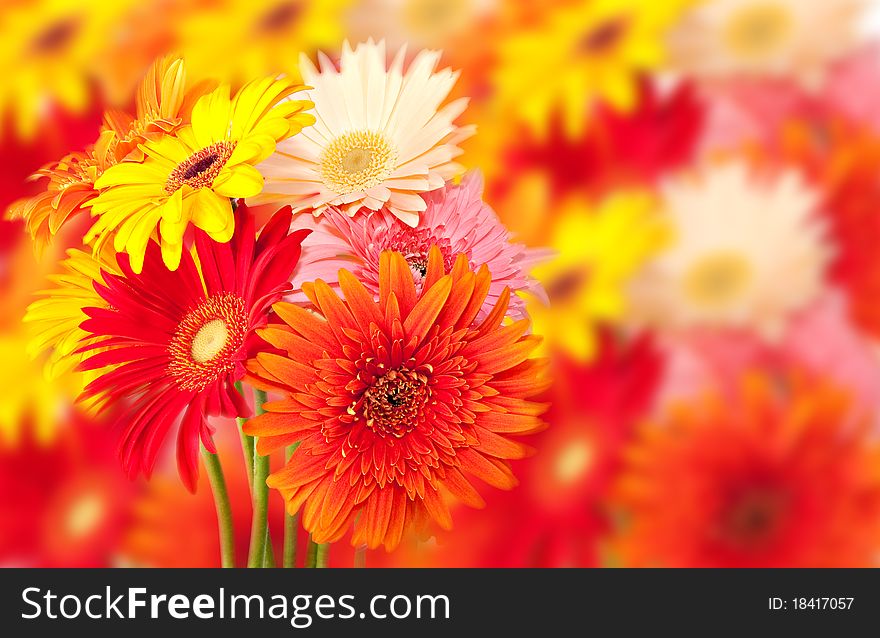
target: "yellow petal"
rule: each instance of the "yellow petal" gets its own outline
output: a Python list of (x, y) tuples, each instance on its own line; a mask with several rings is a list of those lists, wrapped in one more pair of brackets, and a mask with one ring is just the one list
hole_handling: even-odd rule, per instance
[(214, 192), (225, 197), (238, 198), (253, 197), (262, 191), (264, 184), (264, 178), (256, 168), (248, 164), (242, 164), (223, 170), (215, 181), (213, 188)]
[(192, 208), (192, 220), (195, 225), (209, 234), (222, 233), (230, 225), (234, 225), (234, 221), (231, 203), (228, 198), (217, 195), (208, 188), (198, 190), (195, 196), (196, 198)]

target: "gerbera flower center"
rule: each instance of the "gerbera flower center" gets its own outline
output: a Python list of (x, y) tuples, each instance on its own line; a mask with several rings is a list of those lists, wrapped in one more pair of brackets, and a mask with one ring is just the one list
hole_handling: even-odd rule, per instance
[(236, 141), (220, 141), (198, 151), (176, 166), (168, 177), (165, 186), (165, 191), (169, 196), (185, 185), (195, 189), (211, 187), (214, 181), (231, 156), (236, 146)]
[(365, 190), (383, 182), (391, 175), (397, 159), (398, 151), (380, 132), (366, 131), (356, 131), (343, 134), (332, 141), (325, 149), (320, 158), (320, 168), (323, 181), (326, 187), (339, 194), (347, 194)]
[(33, 52), (40, 54), (49, 54), (60, 51), (70, 43), (79, 29), (79, 21), (75, 18), (69, 18), (51, 25), (46, 29), (41, 32), (32, 40), (31, 45)]
[(751, 268), (745, 257), (737, 253), (729, 252), (720, 252), (702, 257), (693, 264), (685, 276), (685, 286), (687, 293), (694, 302), (705, 307), (717, 307), (726, 305), (735, 300), (741, 295), (748, 285), (751, 277)]
[(406, 4), (405, 15), (406, 23), (413, 31), (422, 35), (429, 36), (447, 33), (454, 30), (467, 21), (469, 17), (468, 12), (469, 8), (465, 0), (414, 0)]
[(273, 7), (257, 21), (257, 31), (261, 34), (278, 34), (282, 33), (299, 18), (302, 13), (304, 6), (304, 2), (283, 2)]
[(555, 460), (554, 468), (556, 480), (565, 485), (570, 485), (579, 480), (592, 466), (596, 456), (595, 451), (588, 441), (581, 440), (572, 442), (559, 452)]
[(555, 303), (559, 303), (569, 301), (589, 282), (589, 268), (580, 266), (567, 269), (545, 285), (545, 290), (549, 298)]
[(777, 490), (769, 489), (752, 489), (746, 491), (734, 500), (722, 519), (722, 537), (731, 544), (741, 547), (750, 548), (766, 543), (772, 536), (778, 527), (780, 517), (785, 509), (787, 500), (784, 495)]
[(417, 424), (422, 411), (430, 395), (427, 377), (423, 374), (407, 368), (397, 368), (389, 371), (375, 381), (365, 392), (363, 398), (363, 412), (367, 427), (382, 437), (389, 435), (399, 439), (410, 432)]
[(72, 504), (67, 514), (66, 520), (67, 530), (72, 538), (83, 538), (98, 528), (106, 513), (106, 502), (100, 493), (87, 493)]
[(583, 36), (579, 42), (578, 48), (582, 51), (588, 54), (593, 55), (601, 54), (606, 52), (617, 44), (622, 38), (626, 31), (627, 25), (627, 21), (622, 18), (618, 18), (607, 21), (596, 28), (591, 30)]
[(169, 347), (170, 361), (168, 371), (177, 381), (181, 388), (188, 391), (201, 391), (219, 379), (233, 371), (238, 360), (237, 353), (244, 343), (248, 328), (248, 319), (244, 300), (239, 296), (229, 293), (223, 293), (209, 298), (187, 314), (180, 323)]
[(417, 290), (421, 290), (420, 286), (427, 271), (428, 257), (431, 247), (435, 245), (439, 248), (443, 256), (445, 272), (450, 273), (454, 262), (454, 257), (449, 240), (445, 238), (438, 239), (432, 236), (430, 229), (424, 228), (414, 229), (398, 222), (396, 232), (391, 234), (384, 248), (398, 252), (403, 255), (409, 266), (417, 286)]
[(791, 29), (792, 25), (791, 17), (785, 8), (774, 2), (756, 3), (744, 8), (732, 16), (725, 33), (727, 44), (736, 54), (748, 58), (760, 58), (772, 53), (784, 41)]
[(198, 363), (204, 363), (216, 357), (226, 344), (228, 339), (228, 330), (225, 321), (221, 319), (215, 319), (203, 325), (198, 331), (192, 341), (191, 355), (192, 360)]

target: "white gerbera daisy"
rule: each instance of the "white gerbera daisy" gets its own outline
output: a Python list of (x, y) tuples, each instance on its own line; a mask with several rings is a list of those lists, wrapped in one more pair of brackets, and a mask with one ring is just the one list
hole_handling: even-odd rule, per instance
[(817, 86), (829, 63), (849, 51), (857, 44), (864, 0), (714, 0), (696, 6), (670, 35), (670, 51), (672, 62), (683, 71), (706, 77), (726, 77), (731, 75), (792, 76), (809, 86)]
[(302, 132), (298, 140), (280, 144), (276, 153), (258, 166), (266, 180), (265, 189), (253, 202), (288, 202), (296, 210), (313, 209), (316, 216), (329, 206), (340, 207), (352, 216), (363, 206), (375, 211), (384, 207), (408, 225), (415, 226), (427, 205), (419, 193), (440, 188), (464, 169), (452, 160), (462, 152), (456, 145), (473, 132), (471, 127), (460, 128), (453, 122), (465, 109), (468, 100), (461, 98), (440, 108), (458, 78), (458, 73), (447, 69), (435, 72), (441, 53), (437, 51), (420, 51), (404, 73), (405, 49), (401, 49), (387, 69), (385, 43), (371, 40), (352, 49), (348, 43), (344, 43), (339, 70), (323, 53), (319, 55), (320, 71), (304, 56), (301, 61), (301, 71), (304, 83), (314, 88), (297, 97), (313, 100), (316, 124)]
[(699, 327), (752, 329), (771, 341), (779, 336), (791, 314), (811, 301), (820, 290), (831, 250), (827, 243), (825, 226), (816, 215), (819, 196), (794, 170), (786, 170), (770, 179), (754, 177), (744, 163), (733, 162), (706, 169), (703, 173), (669, 183), (663, 189), (663, 207), (674, 239), (669, 248), (649, 263), (632, 288), (632, 306), (636, 317), (656, 327), (674, 330)]

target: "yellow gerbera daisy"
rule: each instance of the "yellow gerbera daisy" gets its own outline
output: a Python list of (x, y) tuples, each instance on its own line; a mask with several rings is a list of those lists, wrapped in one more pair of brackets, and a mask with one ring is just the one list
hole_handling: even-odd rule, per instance
[(70, 153), (58, 161), (47, 164), (33, 174), (31, 180), (46, 179), (45, 190), (33, 196), (15, 202), (8, 209), (8, 217), (24, 219), (38, 256), (66, 223), (80, 214), (86, 207), (88, 201), (96, 197), (95, 182), (107, 168), (121, 161), (143, 161), (144, 157), (139, 145), (148, 139), (155, 139), (173, 132), (187, 121), (195, 101), (216, 85), (204, 82), (188, 83), (183, 61), (180, 57), (166, 56), (155, 61), (142, 81), (136, 96), (137, 109), (135, 117), (123, 112), (108, 110), (98, 141), (85, 151)]
[(203, 230), (215, 241), (225, 243), (233, 236), (234, 218), (230, 198), (251, 197), (263, 189), (263, 177), (254, 166), (274, 152), (277, 142), (298, 133), (303, 127), (314, 123), (314, 117), (304, 111), (312, 106), (310, 101), (283, 99), (304, 88), (288, 81), (267, 78), (250, 82), (231, 99), (229, 85), (223, 85), (198, 100), (193, 109), (191, 124), (178, 130), (174, 136), (166, 135), (154, 140), (147, 140), (140, 147), (147, 157), (142, 163), (124, 162), (109, 168), (95, 183), (100, 195), (89, 203), (98, 219), (86, 235), (86, 243), (94, 241), (96, 254), (111, 240), (117, 252), (128, 252), (134, 273), (141, 273), (147, 243), (152, 236), (160, 241), (163, 259), (170, 270), (177, 270), (183, 248), (184, 234), (190, 223)]
[(99, 0), (31, 0), (15, 2), (4, 2), (0, 8), (0, 75), (4, 79), (0, 87), (0, 118), (11, 117), (16, 132), (21, 138), (30, 139), (37, 133), (39, 120), (47, 102), (54, 102), (73, 112), (82, 112), (89, 104), (88, 81), (100, 56), (103, 43), (112, 32), (115, 23), (131, 4), (130, 0), (103, 2)]
[(194, 70), (201, 74), (220, 78), (233, 84), (242, 83), (254, 77), (283, 73), (298, 80), (298, 58), (300, 51), (311, 52), (318, 50), (336, 51), (343, 37), (344, 16), (353, 0), (216, 0), (212, 2), (191, 3), (174, 17), (174, 31), (177, 42)]
[(23, 320), (29, 325), (31, 334), (27, 348), (28, 355), (34, 359), (46, 354), (45, 372), (48, 379), (52, 380), (71, 370), (83, 358), (76, 351), (87, 342), (88, 334), (78, 326), (87, 318), (82, 309), (88, 307), (102, 307), (106, 304), (93, 287), (95, 283), (104, 283), (101, 269), (119, 275), (118, 269), (86, 252), (75, 249), (67, 251), (68, 258), (61, 263), (62, 272), (48, 277), (54, 288), (37, 292), (41, 298), (30, 304)]
[(533, 27), (512, 35), (500, 45), (500, 64), (495, 75), (499, 101), (506, 112), (513, 113), (540, 134), (545, 134), (552, 114), (560, 109), (567, 133), (576, 138), (582, 131), (592, 103), (597, 100), (605, 101), (624, 113), (635, 106), (638, 74), (661, 67), (665, 57), (664, 34), (682, 11), (688, 0), (676, 0), (649, 3), (642, 0), (589, 0), (566, 5), (549, 13), (544, 20)]
[(580, 360), (589, 360), (595, 352), (595, 325), (619, 320), (626, 312), (626, 291), (629, 282), (647, 260), (667, 242), (667, 232), (656, 211), (656, 204), (652, 196), (638, 192), (622, 192), (611, 195), (595, 207), (578, 197), (572, 197), (562, 204), (552, 232), (552, 246), (558, 253), (557, 257), (537, 267), (532, 274), (544, 285), (551, 304), (532, 303), (529, 308), (534, 324), (535, 333), (545, 335), (548, 346), (561, 348)]

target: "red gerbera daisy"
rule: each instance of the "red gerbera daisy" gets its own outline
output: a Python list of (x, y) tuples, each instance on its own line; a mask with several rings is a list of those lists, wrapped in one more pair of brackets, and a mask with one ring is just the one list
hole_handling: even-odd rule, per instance
[(691, 85), (684, 83), (664, 96), (655, 85), (645, 80), (640, 83), (639, 107), (635, 112), (623, 114), (606, 105), (598, 105), (592, 115), (595, 123), (586, 134), (573, 142), (565, 133), (559, 119), (552, 122), (548, 140), (538, 140), (519, 130), (515, 142), (502, 149), (504, 174), (490, 184), (493, 198), (504, 200), (506, 194), (523, 174), (533, 170), (548, 171), (552, 193), (564, 193), (585, 190), (600, 195), (616, 188), (649, 185), (692, 159), (703, 121), (703, 106)]
[(628, 466), (620, 480), (617, 501), (623, 523), (617, 547), (625, 564), (633, 566), (704, 567), (848, 567), (876, 565), (880, 541), (880, 448), (868, 432), (868, 422), (853, 415), (848, 396), (822, 381), (801, 378), (783, 379), (747, 376), (738, 397), (732, 402), (715, 393), (672, 410), (663, 424), (646, 428), (628, 456)]
[(54, 440), (49, 444), (36, 440), (32, 424), (25, 427), (22, 439), (15, 445), (9, 445), (0, 440), (0, 539), (0, 565), (40, 567), (108, 567), (112, 564), (130, 520), (130, 503), (136, 499), (141, 490), (120, 476), (114, 462), (113, 446), (106, 444), (100, 435), (102, 426), (74, 411), (65, 417)]
[(150, 474), (162, 442), (172, 427), (179, 423), (177, 451), (180, 476), (189, 489), (194, 492), (198, 476), (199, 439), (210, 452), (215, 450), (206, 416), (248, 416), (249, 407), (233, 385), (245, 375), (244, 363), (254, 342), (256, 329), (266, 324), (270, 307), (290, 290), (290, 279), (300, 254), (300, 244), (308, 231), (288, 235), (291, 218), (289, 206), (275, 214), (255, 240), (253, 216), (244, 205), (237, 210), (235, 235), (227, 245), (214, 242), (199, 230), (194, 237), (198, 263), (187, 250), (179, 270), (170, 273), (163, 263), (158, 243), (150, 242), (142, 274), (134, 274), (125, 253), (116, 257), (123, 276), (103, 273), (106, 285), (94, 285), (109, 307), (84, 309), (89, 318), (80, 327), (98, 338), (83, 349), (91, 354), (81, 365), (82, 370), (110, 369), (84, 389), (85, 398), (105, 393), (116, 399), (134, 398), (134, 408), (122, 420), (121, 460), (129, 475)]
[(269, 484), (281, 492), (292, 514), (303, 507), (303, 524), (316, 542), (336, 542), (355, 521), (352, 544), (394, 549), (407, 529), (420, 528), (430, 517), (446, 529), (452, 525), (445, 492), (476, 508), (484, 503), (464, 474), (471, 474), (496, 487), (509, 490), (517, 483), (506, 460), (528, 455), (529, 448), (510, 437), (539, 431), (544, 405), (528, 400), (547, 387), (544, 360), (528, 358), (540, 338), (526, 335), (528, 320), (503, 325), (511, 293), (506, 289), (485, 321), (474, 323), (492, 282), (487, 268), (471, 273), (466, 256), (460, 254), (448, 276), (440, 249), (431, 248), (422, 290), (417, 292), (409, 266), (401, 254), (387, 251), (380, 256), (379, 301), (347, 271), (340, 271), (339, 282), (344, 301), (322, 280), (301, 287), (315, 307), (315, 313), (290, 304), (275, 304), (275, 311), (287, 325), (263, 329), (260, 336), (288, 354), (260, 353), (247, 365), (256, 386), (284, 394), (283, 400), (265, 405), (267, 413), (247, 423), (245, 431), (259, 436), (258, 451), (262, 454), (301, 441), (286, 468), (269, 476)]

